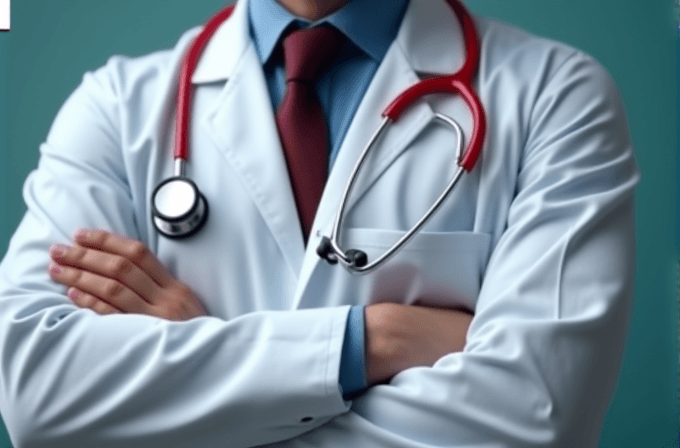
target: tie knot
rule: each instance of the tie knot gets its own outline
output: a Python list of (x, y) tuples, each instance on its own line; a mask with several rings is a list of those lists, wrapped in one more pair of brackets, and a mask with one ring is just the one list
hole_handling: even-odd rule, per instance
[(312, 81), (339, 55), (341, 47), (345, 40), (344, 35), (333, 27), (329, 26), (324, 26), (315, 28), (301, 29), (291, 32), (282, 42), (287, 78), (287, 82), (294, 81)]

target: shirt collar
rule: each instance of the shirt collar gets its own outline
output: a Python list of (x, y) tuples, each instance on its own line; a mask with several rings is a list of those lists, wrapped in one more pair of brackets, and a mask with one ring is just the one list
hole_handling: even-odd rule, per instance
[(297, 21), (301, 26), (313, 26), (323, 23), (331, 24), (344, 33), (346, 37), (377, 62), (381, 61), (395, 37), (404, 14), (408, 0), (352, 0), (344, 7), (332, 14), (318, 21), (313, 23), (293, 15), (275, 0), (250, 0), (248, 4), (249, 12), (250, 33), (259, 58), (263, 64), (269, 60), (281, 36), (292, 23)]

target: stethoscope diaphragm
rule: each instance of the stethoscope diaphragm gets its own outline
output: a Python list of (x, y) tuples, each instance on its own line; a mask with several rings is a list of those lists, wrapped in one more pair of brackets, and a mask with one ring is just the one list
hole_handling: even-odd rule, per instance
[(191, 235), (200, 229), (206, 221), (208, 212), (207, 202), (194, 182), (182, 175), (171, 177), (160, 183), (155, 189), (152, 196), (152, 212), (154, 225), (159, 232), (170, 238), (183, 238)]

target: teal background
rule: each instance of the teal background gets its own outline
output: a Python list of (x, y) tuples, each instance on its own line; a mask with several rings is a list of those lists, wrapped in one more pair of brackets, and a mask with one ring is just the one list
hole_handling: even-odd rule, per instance
[[(678, 447), (678, 358), (676, 325), (678, 318), (676, 298), (678, 257), (674, 240), (678, 225), (676, 219), (676, 126), (678, 119), (676, 104), (676, 33), (672, 0), (466, 0), (473, 12), (495, 17), (541, 35), (566, 42), (591, 54), (605, 66), (617, 81), (626, 104), (642, 179), (636, 192), (637, 270), (636, 296), (623, 368), (605, 424), (600, 447)], [(9, 238), (24, 212), (20, 186), (28, 172), (36, 166), (39, 147), (59, 107), (80, 81), (84, 72), (99, 67), (113, 54), (139, 55), (172, 45), (183, 31), (201, 22), (225, 2), (218, 0), (118, 0), (114, 2), (98, 2), (90, 0), (13, 0), (11, 31), (0, 33), (0, 150), (4, 161), (0, 165), (0, 206), (4, 212), (0, 218), (0, 253), (4, 253)], [(0, 448), (11, 447), (9, 440), (0, 424)]]

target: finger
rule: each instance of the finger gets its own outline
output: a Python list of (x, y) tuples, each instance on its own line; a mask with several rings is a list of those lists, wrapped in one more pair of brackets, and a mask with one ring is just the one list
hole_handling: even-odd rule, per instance
[(50, 250), (50, 257), (60, 265), (72, 267), (91, 272), (107, 278), (116, 280), (132, 290), (148, 302), (159, 292), (160, 286), (147, 274), (133, 262), (121, 256), (76, 245), (71, 247), (59, 245), (55, 245)]
[(49, 269), (49, 273), (53, 280), (91, 295), (103, 301), (124, 312), (143, 314), (149, 314), (150, 305), (136, 293), (118, 281), (76, 268), (52, 263)]
[(79, 245), (99, 250), (124, 257), (132, 262), (140, 268), (162, 287), (170, 285), (174, 280), (172, 276), (162, 265), (151, 251), (142, 243), (136, 240), (127, 238), (101, 230), (83, 229), (79, 229), (74, 236), (74, 241)]
[(108, 303), (103, 301), (92, 295), (79, 290), (76, 288), (71, 287), (68, 291), (67, 295), (75, 304), (81, 308), (87, 308), (92, 310), (101, 315), (114, 314), (120, 314), (122, 311)]

